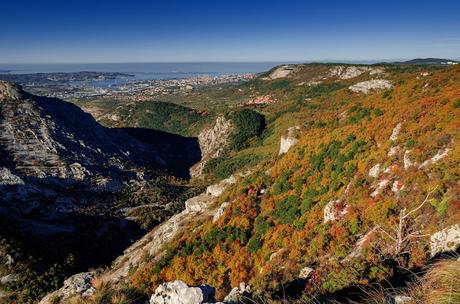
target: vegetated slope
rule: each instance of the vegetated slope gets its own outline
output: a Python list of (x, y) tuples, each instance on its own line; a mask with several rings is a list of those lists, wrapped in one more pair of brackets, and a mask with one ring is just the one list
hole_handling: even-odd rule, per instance
[(119, 106), (102, 117), (99, 118), (100, 122), (111, 127), (124, 127), (145, 128), (177, 134), (184, 136), (190, 136), (195, 135), (197, 130), (201, 127), (205, 121), (205, 114), (197, 111), (177, 104), (157, 101), (143, 101)]
[[(282, 290), (282, 286), (298, 280), (300, 270), (308, 266), (314, 270), (305, 283), (305, 297), (334, 292), (350, 286), (388, 279), (406, 269), (413, 269), (424, 265), (430, 257), (428, 235), (460, 221), (459, 191), (460, 121), (460, 72), (459, 68), (439, 69), (381, 67), (377, 77), (369, 70), (347, 78), (332, 65), (298, 66), (297, 72), (288, 78), (264, 81), (260, 79), (244, 85), (252, 92), (271, 92), (277, 103), (256, 106), (260, 111), (269, 112), (268, 125), (270, 132), (276, 129), (276, 122), (300, 126), (297, 145), (284, 156), (271, 158), (219, 198), (219, 202), (230, 202), (216, 223), (210, 220), (193, 227), (194, 234), (186, 233), (169, 245), (163, 255), (146, 258), (147, 266), (140, 267), (131, 277), (131, 284), (150, 295), (160, 282), (180, 279), (192, 285), (207, 283), (216, 288), (219, 299), (240, 282), (249, 283), (254, 292), (271, 296)], [(392, 228), (397, 229), (403, 209), (415, 211), (405, 218), (402, 242), (398, 242)], [(306, 73), (313, 68), (318, 73)]]

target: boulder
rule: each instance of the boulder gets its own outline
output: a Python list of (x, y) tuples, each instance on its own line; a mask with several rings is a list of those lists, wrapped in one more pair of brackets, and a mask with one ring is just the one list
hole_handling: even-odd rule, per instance
[(409, 156), (410, 152), (411, 152), (410, 150), (406, 150), (404, 154), (404, 160), (403, 158), (404, 164), (404, 169), (406, 170), (413, 166), (414, 166), (414, 164), (411, 160)]
[(298, 277), (301, 279), (302, 279), (306, 280), (311, 274), (311, 273), (315, 270), (309, 267), (305, 267), (303, 268), (302, 268), (300, 272)]
[(332, 68), (329, 71), (327, 76), (332, 77), (337, 77), (340, 79), (345, 80), (354, 78), (359, 76), (367, 72), (371, 75), (373, 75), (380, 74), (384, 72), (384, 70), (380, 68), (376, 68), (363, 66), (347, 66), (349, 67), (341, 66), (336, 66)]
[(48, 304), (53, 303), (53, 299), (58, 298), (64, 300), (70, 297), (78, 294), (82, 295), (86, 295), (90, 296), (94, 293), (95, 289), (92, 285), (93, 279), (100, 274), (100, 269), (95, 271), (87, 272), (75, 274), (64, 281), (63, 287), (56, 291), (45, 296), (38, 304)]
[(456, 224), (446, 228), (440, 231), (435, 233), (430, 236), (430, 241), (431, 255), (432, 257), (439, 253), (453, 251), (460, 247), (460, 224)]
[(375, 197), (379, 195), (388, 185), (390, 182), (390, 180), (386, 179), (382, 179), (376, 184), (375, 184), (371, 186), (375, 189), (370, 195), (371, 197)]
[(212, 301), (214, 294), (214, 289), (207, 285), (203, 285), (195, 287), (188, 286), (185, 282), (178, 280), (170, 282), (164, 283), (158, 286), (150, 300), (150, 304), (199, 304), (204, 303), (208, 301)]
[(224, 303), (229, 303), (227, 304), (234, 303), (240, 303), (242, 300), (251, 298), (251, 293), (250, 286), (245, 284), (243, 281), (238, 287), (233, 288), (230, 292), (224, 299)]
[(389, 298), (389, 304), (404, 304), (415, 303), (414, 299), (412, 297), (401, 295), (396, 295)]

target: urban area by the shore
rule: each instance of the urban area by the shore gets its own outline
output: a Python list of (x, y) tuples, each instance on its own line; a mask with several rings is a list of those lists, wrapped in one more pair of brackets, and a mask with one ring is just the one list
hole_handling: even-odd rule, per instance
[(97, 80), (88, 82), (62, 83), (57, 82), (52, 84), (34, 83), (23, 83), (24, 88), (33, 93), (59, 98), (66, 100), (95, 97), (102, 98), (108, 98), (122, 100), (130, 100), (139, 101), (148, 100), (153, 97), (174, 94), (180, 92), (188, 92), (200, 88), (209, 86), (240, 83), (254, 78), (255, 74), (234, 74), (230, 75), (223, 75), (215, 76), (203, 75), (177, 79), (153, 80), (130, 80), (105, 86), (99, 86)]

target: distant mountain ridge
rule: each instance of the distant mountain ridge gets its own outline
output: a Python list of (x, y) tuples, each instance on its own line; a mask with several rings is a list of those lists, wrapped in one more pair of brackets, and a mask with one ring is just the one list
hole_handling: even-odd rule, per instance
[(453, 64), (457, 64), (460, 62), (453, 60), (449, 59), (433, 58), (417, 58), (412, 60), (397, 62), (393, 62), (394, 64), (417, 65), (444, 65)]

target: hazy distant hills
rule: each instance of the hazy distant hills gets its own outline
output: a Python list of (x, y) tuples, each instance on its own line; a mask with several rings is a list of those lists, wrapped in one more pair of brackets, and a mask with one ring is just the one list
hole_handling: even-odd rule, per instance
[(449, 59), (433, 58), (417, 58), (412, 60), (397, 62), (392, 62), (395, 64), (414, 65), (441, 65), (454, 64), (458, 64), (458, 61), (453, 60)]

